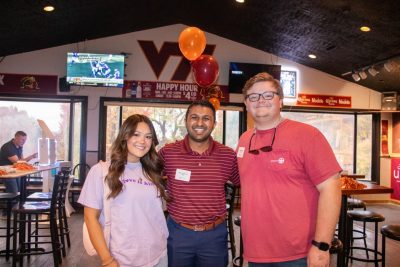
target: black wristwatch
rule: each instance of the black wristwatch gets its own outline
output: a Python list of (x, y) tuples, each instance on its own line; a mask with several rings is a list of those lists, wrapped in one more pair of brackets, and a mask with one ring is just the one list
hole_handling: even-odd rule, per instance
[(316, 246), (319, 250), (324, 251), (328, 251), (330, 247), (331, 246), (327, 243), (323, 242), (318, 242), (314, 240), (311, 241), (312, 245)]

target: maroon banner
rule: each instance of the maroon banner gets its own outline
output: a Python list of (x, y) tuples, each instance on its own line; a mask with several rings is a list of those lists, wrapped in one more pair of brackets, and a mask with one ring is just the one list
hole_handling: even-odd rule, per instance
[(0, 93), (23, 94), (57, 95), (57, 89), (58, 77), (55, 75), (47, 75), (25, 74), (16, 74), (0, 73)]
[(400, 153), (400, 114), (398, 113), (392, 113), (392, 153)]
[(206, 100), (210, 98), (218, 98), (220, 102), (229, 103), (229, 95), (228, 86), (218, 85), (207, 88), (203, 88), (193, 83), (170, 82), (150, 81), (125, 81), (122, 93), (122, 98), (133, 98), (156, 99), (160, 99), (182, 101), (187, 101)]
[(388, 120), (382, 120), (381, 123), (381, 154), (383, 155), (387, 155), (389, 154), (388, 145)]
[(391, 187), (392, 187), (394, 191), (391, 195), (391, 198), (398, 200), (400, 200), (400, 158), (392, 158), (391, 163)]
[(297, 105), (300, 106), (311, 106), (330, 107), (347, 108), (351, 108), (351, 97), (349, 96), (339, 96), (321, 95), (307, 94), (299, 93), (298, 96), (297, 101)]

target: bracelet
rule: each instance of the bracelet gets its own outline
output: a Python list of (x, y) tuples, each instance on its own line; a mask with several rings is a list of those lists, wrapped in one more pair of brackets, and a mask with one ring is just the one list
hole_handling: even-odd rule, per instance
[(106, 261), (108, 262), (102, 263), (102, 266), (106, 266), (113, 262), (114, 260), (113, 256), (112, 258), (111, 256), (110, 260)]

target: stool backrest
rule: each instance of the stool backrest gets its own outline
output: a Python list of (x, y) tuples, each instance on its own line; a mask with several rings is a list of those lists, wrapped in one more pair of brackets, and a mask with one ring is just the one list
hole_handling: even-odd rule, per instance
[(227, 210), (229, 219), (231, 219), (233, 213), (234, 207), (234, 203), (236, 192), (236, 188), (231, 182), (227, 182), (225, 185), (225, 194), (226, 204), (230, 205), (229, 206)]
[(78, 179), (80, 184), (83, 184), (88, 173), (90, 169), (90, 167), (88, 164), (84, 163), (80, 163), (75, 165), (72, 171), (72, 174)]
[(60, 206), (64, 206), (65, 204), (66, 195), (68, 183), (69, 176), (69, 172), (65, 171), (66, 172), (59, 172), (59, 173), (55, 175), (55, 178), (53, 188), (51, 203), (51, 208), (55, 208)]

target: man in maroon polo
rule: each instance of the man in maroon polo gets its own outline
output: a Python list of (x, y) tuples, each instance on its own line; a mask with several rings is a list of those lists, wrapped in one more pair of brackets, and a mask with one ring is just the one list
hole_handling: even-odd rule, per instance
[(216, 124), (216, 112), (212, 104), (207, 101), (198, 101), (191, 104), (188, 108), (185, 118), (186, 122), (187, 134), (183, 140), (164, 146), (159, 153), (165, 163), (165, 173), (168, 179), (168, 191), (171, 201), (167, 206), (169, 214), (167, 222), (169, 231), (168, 246), (168, 257), (169, 267), (188, 267), (192, 266), (201, 267), (226, 267), (228, 263), (227, 232), (225, 221), (226, 207), (224, 186), (227, 181), (232, 181), (235, 185), (239, 185), (239, 178), (236, 154), (232, 149), (217, 142), (210, 136)]

